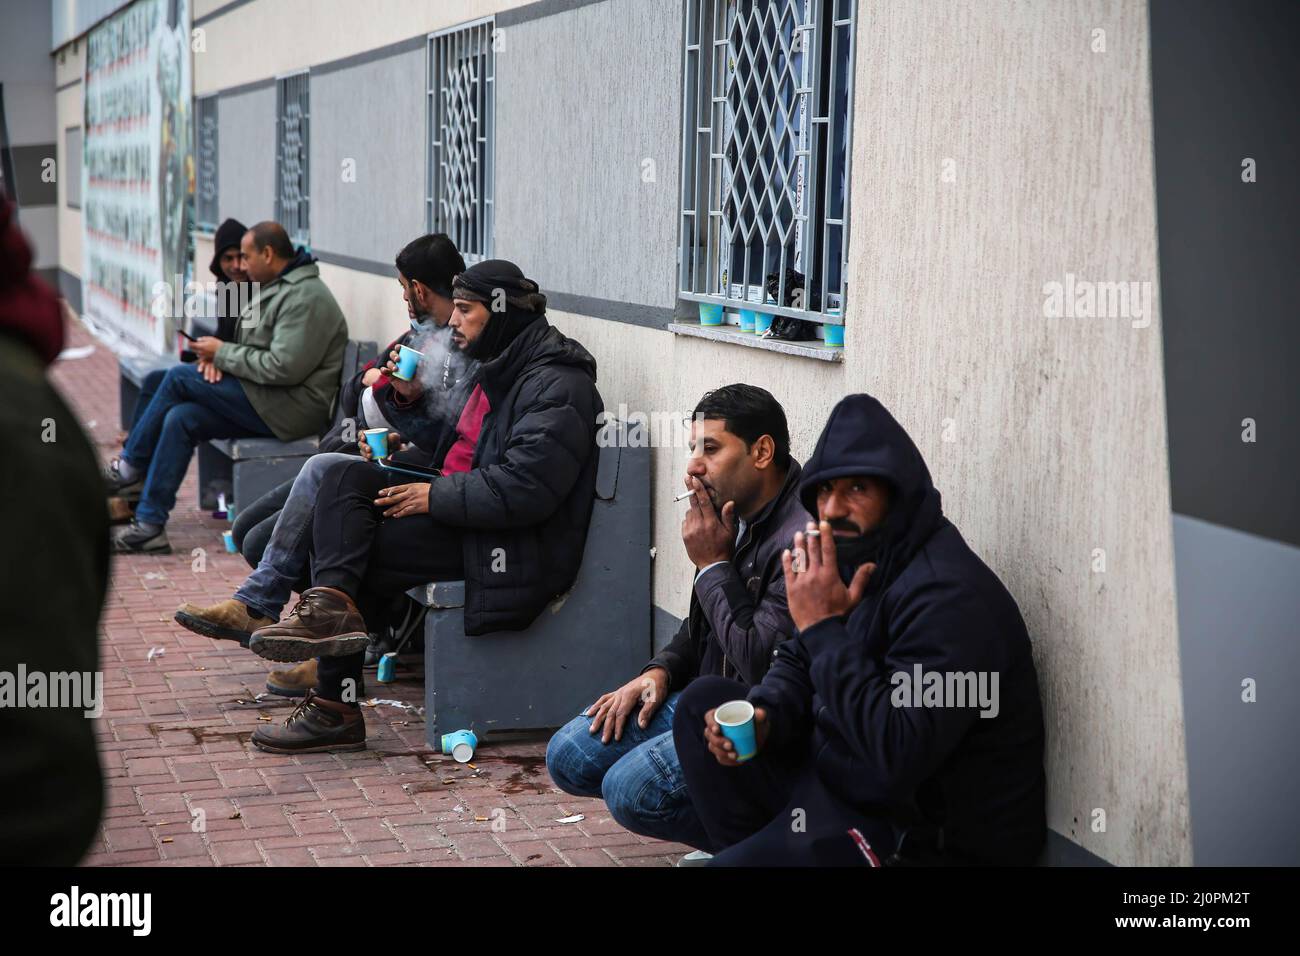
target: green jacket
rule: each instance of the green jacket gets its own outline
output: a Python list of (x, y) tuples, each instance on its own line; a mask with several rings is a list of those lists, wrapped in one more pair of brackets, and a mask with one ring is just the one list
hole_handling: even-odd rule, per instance
[(290, 441), (318, 434), (327, 427), (332, 406), (337, 393), (348, 334), (347, 323), (335, 299), (320, 278), (318, 265), (311, 261), (266, 284), (241, 313), (235, 342), (222, 343), (213, 360), (217, 368), (239, 379), (250, 404), (278, 439)]

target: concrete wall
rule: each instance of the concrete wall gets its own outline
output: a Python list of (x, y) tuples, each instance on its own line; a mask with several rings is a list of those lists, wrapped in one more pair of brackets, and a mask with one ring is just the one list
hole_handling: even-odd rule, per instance
[(275, 217), (276, 136), (276, 91), (274, 85), (265, 85), (260, 88), (218, 97), (218, 221), (233, 217), (247, 225)]

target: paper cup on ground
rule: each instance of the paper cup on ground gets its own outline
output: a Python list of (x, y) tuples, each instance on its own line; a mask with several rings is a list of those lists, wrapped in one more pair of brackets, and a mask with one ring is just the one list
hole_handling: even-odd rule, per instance
[(711, 303), (699, 303), (699, 317), (701, 326), (720, 326), (723, 322), (723, 308), (721, 304)]
[(714, 718), (725, 737), (732, 742), (738, 761), (742, 762), (752, 758), (757, 750), (754, 722), (754, 706), (745, 700), (737, 700), (723, 704), (714, 711)]
[(477, 737), (471, 730), (461, 730), (453, 733), (443, 735), (441, 739), (443, 754), (450, 754), (458, 763), (465, 763), (472, 759), (477, 745)]
[(394, 376), (405, 381), (410, 381), (414, 376), (418, 365), (423, 353), (402, 344), (399, 348), (399, 355)]
[(379, 428), (365, 429), (362, 433), (366, 442), (376, 458), (385, 458), (388, 454), (388, 428)]
[(222, 531), (222, 538), (227, 552), (232, 553), (238, 553), (233, 538), (233, 533), (229, 530)]

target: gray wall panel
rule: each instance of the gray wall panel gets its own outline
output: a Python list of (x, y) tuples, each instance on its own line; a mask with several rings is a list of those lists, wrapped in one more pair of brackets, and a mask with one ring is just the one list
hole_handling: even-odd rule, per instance
[[(1300, 578), (1300, 549), (1177, 514), (1173, 519), (1177, 595), (1194, 863), (1198, 865), (1300, 865), (1300, 829), (1295, 822), (1295, 809), (1300, 803), (1300, 752), (1294, 738), (1300, 722), (1300, 645), (1295, 636), (1300, 604), (1295, 585)], [(1256, 702), (1243, 702), (1243, 679), (1256, 681)]]
[[(424, 232), (425, 164), (425, 49), (420, 48), (358, 66), (311, 76), (311, 105), (312, 123), (310, 149), (312, 247), (332, 253), (390, 264), (403, 245)], [(343, 182), (343, 160), (355, 159), (355, 182)]]
[(274, 213), (275, 159), (276, 142), (275, 113), (276, 93), (274, 85), (232, 96), (221, 95), (218, 106), (219, 137), (218, 150), (218, 219), (234, 217), (247, 225), (272, 218)]
[[(679, 3), (611, 0), (503, 28), (504, 48), (497, 54), (496, 255), (514, 260), (546, 290), (663, 307), (674, 306), (680, 140), (681, 9)], [(643, 182), (643, 160), (653, 160), (655, 182)], [(575, 53), (574, 37), (601, 38)]]

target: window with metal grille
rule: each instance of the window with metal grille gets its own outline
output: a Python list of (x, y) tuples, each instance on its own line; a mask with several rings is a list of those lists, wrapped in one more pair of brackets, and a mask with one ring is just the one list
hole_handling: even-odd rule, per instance
[(218, 221), (218, 124), (216, 95), (195, 99), (195, 158), (196, 168), (195, 205), (196, 223), (199, 229), (214, 231)]
[(308, 163), (309, 137), (309, 74), (305, 71), (277, 79), (277, 161), (276, 220), (285, 228), (295, 245), (309, 245), (309, 171)]
[(853, 50), (854, 0), (687, 0), (685, 30), (682, 193), (679, 288), (683, 298), (840, 325), (845, 294)]
[(427, 91), (429, 139), (427, 165), (426, 224), (429, 232), (447, 233), (468, 263), (491, 257), (493, 245), (494, 62), (494, 21), (489, 18), (430, 35), (428, 46), (428, 84)]

